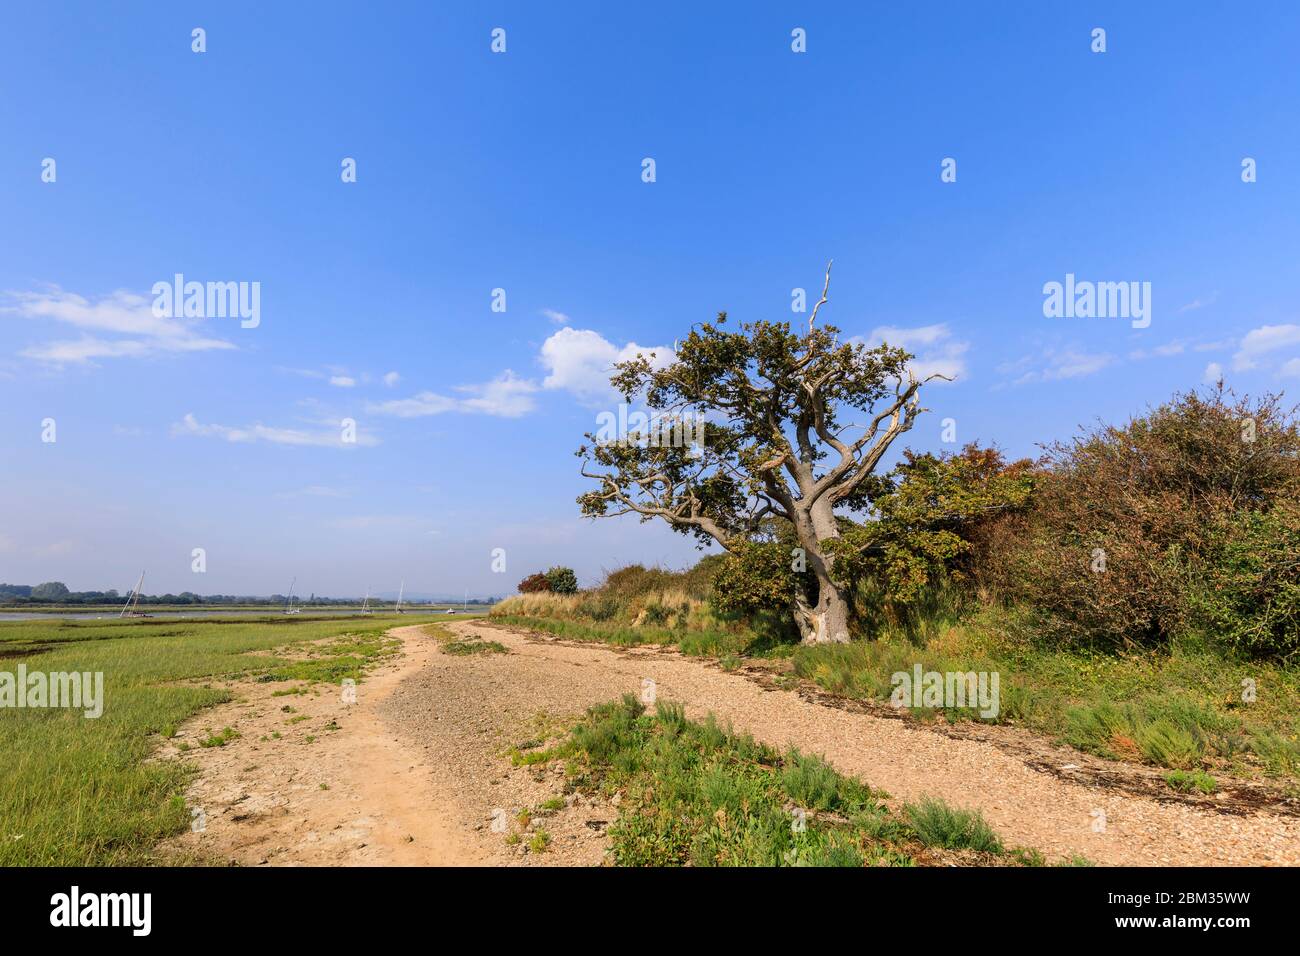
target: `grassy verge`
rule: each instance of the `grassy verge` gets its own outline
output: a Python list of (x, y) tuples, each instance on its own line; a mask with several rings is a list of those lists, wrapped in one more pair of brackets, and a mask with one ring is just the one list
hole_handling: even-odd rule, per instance
[(634, 626), (617, 623), (505, 614), (491, 616), (491, 620), (502, 624), (544, 632), (566, 640), (605, 643), (621, 646), (651, 645), (674, 645), (685, 654), (708, 657), (745, 656), (760, 656), (783, 653), (782, 647), (770, 638), (747, 631), (677, 629), (644, 625)]
[(712, 715), (702, 721), (686, 720), (682, 706), (660, 701), (653, 716), (632, 695), (591, 709), (561, 742), (549, 749), (529, 752), (525, 763), (539, 764), (563, 759), (570, 787), (617, 802), (619, 815), (610, 832), (615, 863), (627, 866), (910, 866), (919, 864), (1036, 865), (1044, 861), (1035, 851), (1007, 850), (977, 813), (957, 811), (934, 799), (904, 809), (902, 816), (891, 813), (867, 785), (838, 773), (821, 758), (791, 750), (783, 754), (720, 726)]
[[(792, 660), (794, 673), (841, 697), (884, 701), (890, 699), (892, 673), (909, 672), (919, 663), (924, 671), (998, 673), (1000, 680), (1000, 708), (995, 717), (982, 718), (973, 710), (944, 709), (945, 719), (979, 719), (1020, 724), (1103, 757), (1136, 761), (1182, 771), (1214, 770), (1233, 776), (1273, 775), (1293, 786), (1300, 782), (1300, 671), (1293, 667), (1232, 660), (1208, 648), (1187, 641), (1168, 652), (1145, 652), (1122, 655), (1042, 647), (1022, 622), (1002, 611), (984, 611), (916, 643), (896, 636), (844, 645), (797, 648)], [(938, 710), (914, 709), (922, 719), (938, 716)]]
[[(990, 608), (964, 616), (941, 608), (905, 633), (888, 629), (877, 640), (805, 648), (729, 625), (722, 627), (697, 608), (690, 628), (628, 624), (624, 612), (607, 621), (590, 621), (581, 610), (597, 599), (530, 596), (530, 600), (511, 599), (491, 618), (502, 623), (542, 631), (567, 640), (601, 642), (624, 646), (640, 644), (676, 645), (683, 653), (718, 659), (726, 667), (745, 657), (790, 658), (786, 674), (812, 681), (831, 694), (859, 700), (889, 701), (894, 673), (922, 671), (998, 674), (999, 704), (997, 715), (983, 718), (976, 708), (910, 708), (921, 720), (983, 720), (1021, 725), (1099, 756), (1145, 763), (1168, 769), (1244, 778), (1271, 777), (1300, 790), (1300, 668), (1230, 659), (1209, 646), (1186, 640), (1165, 651), (1116, 654), (1044, 646), (1020, 616)], [(530, 613), (509, 613), (513, 607)]]
[[(147, 761), (161, 739), (172, 736), (180, 724), (201, 709), (230, 700), (229, 693), (202, 681), (253, 676), (265, 681), (361, 679), (366, 667), (395, 648), (383, 631), (403, 621), (399, 618), (368, 618), (363, 621), (280, 618), (254, 620), (136, 621), (40, 621), (0, 624), (0, 670), (14, 673), (21, 662), (31, 671), (103, 673), (103, 715), (93, 720), (64, 708), (0, 709), (0, 751), (5, 763), (0, 779), (0, 865), (137, 865), (154, 863), (157, 841), (185, 829), (190, 819), (181, 797), (190, 771), (179, 763)], [(200, 746), (221, 746), (234, 737), (231, 729), (202, 740)]]

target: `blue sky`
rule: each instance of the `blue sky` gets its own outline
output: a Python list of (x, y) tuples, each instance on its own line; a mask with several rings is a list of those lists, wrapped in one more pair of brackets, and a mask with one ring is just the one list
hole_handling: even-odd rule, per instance
[[(958, 380), (932, 389), (908, 445), (940, 449), (940, 419), (954, 417), (960, 441), (995, 442), (1017, 456), (1097, 418), (1119, 420), (1219, 372), (1239, 391), (1299, 389), (1300, 161), (1300, 9), (1293, 4), (815, 4), (375, 4), (57, 4), (10, 9), (0, 38), (0, 412), (6, 509), (0, 529), (0, 580), (126, 590), (146, 567), (146, 590), (253, 593), (363, 590), (501, 594), (538, 567), (570, 564), (585, 582), (630, 560), (681, 566), (695, 557), (688, 540), (630, 518), (592, 524), (577, 518), (577, 444), (613, 400), (600, 386), (609, 362), (631, 345), (663, 347), (721, 309), (740, 319), (789, 319), (792, 288), (819, 290), (826, 259), (836, 260), (825, 320), (867, 340), (884, 334)], [(191, 280), (260, 282), (260, 322), (153, 320), (151, 287), (179, 272)], [(1069, 273), (1086, 280), (1151, 282), (1153, 321), (1044, 317), (1042, 286)], [(357, 420), (359, 442), (338, 441), (344, 417)], [(207, 549), (207, 573), (191, 573), (192, 548)], [(1090, 52), (1092, 28), (1106, 29), (1106, 53)], [(357, 160), (357, 183), (340, 181), (343, 158)], [(192, 28), (206, 29), (207, 52), (191, 52)], [(491, 572), (491, 550), (506, 549), (506, 574)], [(957, 159), (957, 182), (940, 182), (945, 157)], [(791, 51), (792, 29), (807, 30), (807, 53)], [(1242, 183), (1244, 157), (1256, 160), (1258, 182)], [(506, 53), (489, 50), (496, 27), (506, 29)], [(656, 160), (656, 182), (641, 181), (643, 158)], [(55, 419), (57, 441), (41, 441), (43, 419)], [(506, 290), (506, 312), (491, 311), (494, 288)], [(42, 182), (43, 159), (55, 159), (56, 181)]]

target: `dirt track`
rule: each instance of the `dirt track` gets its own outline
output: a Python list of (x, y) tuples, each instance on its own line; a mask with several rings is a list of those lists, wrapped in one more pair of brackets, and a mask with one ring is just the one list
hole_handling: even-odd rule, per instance
[[(693, 717), (710, 711), (768, 743), (823, 753), (836, 767), (890, 793), (893, 803), (934, 794), (957, 806), (978, 808), (1008, 843), (1041, 849), (1051, 860), (1077, 853), (1103, 865), (1300, 865), (1300, 818), (1267, 811), (1226, 813), (1069, 778), (1074, 752), (1043, 745), (1032, 760), (987, 740), (949, 736), (910, 722), (830, 707), (661, 648), (615, 649), (550, 641), (472, 621), (450, 623), (452, 631), (502, 642), (510, 653), (461, 657), (443, 654), (419, 626), (397, 628), (406, 652), (358, 687), (358, 703), (346, 706), (333, 694), (287, 698), (311, 716), (288, 729), (267, 685), (239, 685), (244, 700), (198, 716), (193, 728), (235, 726), (244, 736), (226, 746), (185, 756), (203, 767), (189, 803), (206, 808), (207, 829), (178, 841), (187, 848), (249, 864), (598, 864), (604, 856), (603, 828), (616, 811), (578, 801), (521, 828), (516, 812), (562, 794), (559, 776), (528, 768), (510, 768), (505, 747), (538, 736), (537, 714), (563, 718), (655, 680), (658, 697), (684, 702)], [(539, 826), (552, 837), (545, 853), (524, 849)], [(280, 740), (260, 741), (272, 725), (285, 735)], [(339, 730), (312, 729), (336, 720)]]

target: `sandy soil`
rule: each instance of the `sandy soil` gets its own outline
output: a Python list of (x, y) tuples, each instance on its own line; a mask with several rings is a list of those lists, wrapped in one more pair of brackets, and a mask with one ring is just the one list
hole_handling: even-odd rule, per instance
[[(606, 859), (604, 829), (617, 810), (569, 798), (563, 809), (519, 821), (518, 812), (563, 795), (559, 772), (512, 767), (504, 752), (510, 745), (543, 736), (589, 705), (629, 692), (640, 694), (643, 680), (654, 680), (658, 697), (683, 702), (693, 717), (710, 711), (767, 743), (823, 753), (836, 767), (888, 792), (892, 804), (934, 794), (957, 806), (979, 809), (1007, 843), (1040, 849), (1052, 860), (1078, 853), (1105, 865), (1300, 865), (1300, 816), (1238, 803), (1229, 808), (1153, 796), (1106, 780), (1140, 780), (1151, 771), (1083, 756), (1015, 731), (956, 735), (886, 716), (834, 707), (744, 673), (731, 673), (665, 648), (620, 649), (562, 642), (470, 620), (449, 624), (458, 635), (499, 641), (510, 653), (452, 657), (418, 627), (395, 628), (405, 652), (358, 687), (358, 703), (346, 705), (333, 693), (271, 698), (275, 685), (241, 684), (234, 689), (242, 699), (198, 716), (184, 731), (193, 735), (230, 724), (243, 735), (224, 747), (172, 755), (201, 765), (189, 804), (206, 808), (206, 831), (184, 835), (178, 845), (246, 864), (597, 865)], [(539, 827), (551, 837), (544, 853), (527, 849)], [(310, 718), (291, 724), (280, 708), (287, 701)], [(274, 729), (284, 737), (264, 743)]]

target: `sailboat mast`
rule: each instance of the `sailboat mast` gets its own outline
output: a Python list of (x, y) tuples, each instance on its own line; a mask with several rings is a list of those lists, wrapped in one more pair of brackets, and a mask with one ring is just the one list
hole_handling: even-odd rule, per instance
[(400, 607), (404, 591), (404, 579), (403, 579), (399, 588), (399, 594), (395, 608), (395, 612), (400, 613)]
[(285, 609), (286, 613), (290, 610), (292, 606), (294, 585), (296, 585), (296, 575), (292, 581), (287, 600)]
[(121, 618), (125, 617), (129, 612), (133, 610), (134, 605), (138, 604), (138, 598), (145, 573), (143, 570), (135, 588), (128, 597), (126, 604), (119, 616)]

